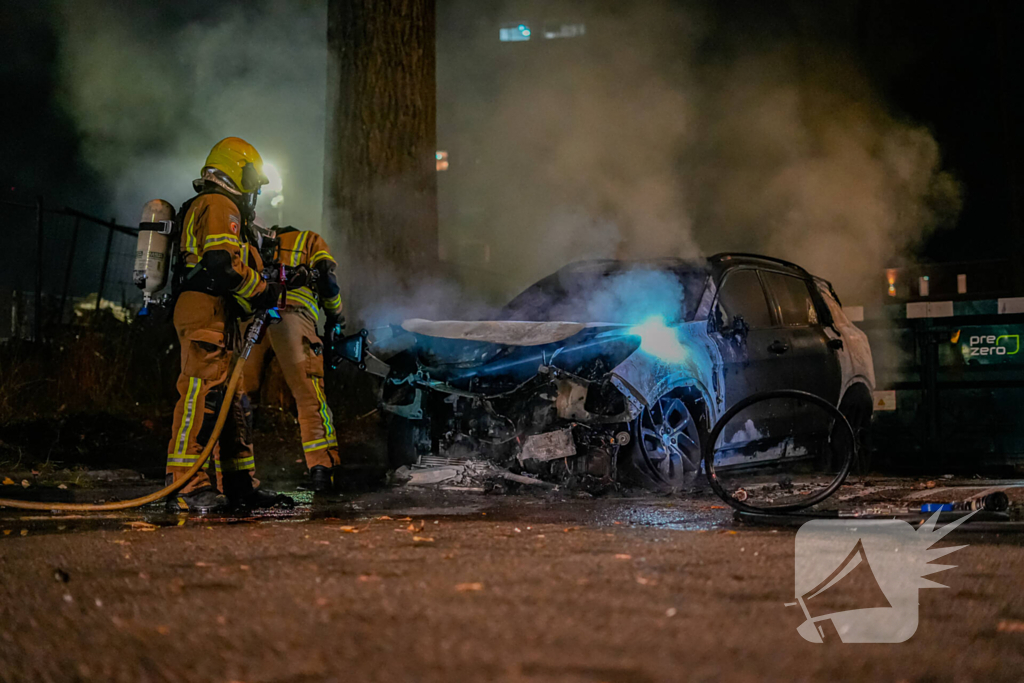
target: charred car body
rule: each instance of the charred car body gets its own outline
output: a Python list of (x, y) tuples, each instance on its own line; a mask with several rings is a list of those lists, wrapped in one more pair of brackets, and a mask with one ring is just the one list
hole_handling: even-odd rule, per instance
[[(632, 262), (605, 260), (574, 263), (540, 281), (512, 300), (497, 321), (406, 321), (402, 328), (414, 338), (412, 346), (388, 359), (389, 369), (383, 388), (382, 407), (390, 414), (389, 453), (393, 466), (483, 459), (505, 468), (558, 483), (611, 483), (628, 465), (654, 480), (675, 484), (700, 471), (702, 443), (714, 422), (732, 405), (753, 393), (776, 389), (808, 390), (839, 407), (858, 430), (865, 429), (871, 413), (874, 380), (868, 339), (847, 318), (831, 285), (793, 264), (756, 255), (720, 254), (698, 264), (674, 259)], [(755, 460), (758, 453), (779, 447), (779, 438), (765, 439), (778, 415), (755, 416), (724, 435), (737, 464)]]

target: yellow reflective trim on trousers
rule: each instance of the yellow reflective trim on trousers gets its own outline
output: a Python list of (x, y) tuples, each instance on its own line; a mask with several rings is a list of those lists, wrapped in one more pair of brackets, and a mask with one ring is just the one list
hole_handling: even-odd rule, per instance
[(313, 387), (320, 405), (319, 413), (322, 419), (325, 432), (325, 437), (329, 439), (334, 437), (334, 430), (328, 406), (324, 395), (319, 383), (318, 378), (312, 377), (311, 379)]
[(200, 392), (202, 384), (202, 380), (198, 378), (189, 378), (189, 386), (186, 393), (186, 400), (181, 423), (178, 433), (175, 440), (175, 453), (184, 453), (187, 449), (190, 438), (190, 432), (194, 422), (196, 398)]
[(338, 446), (335, 438), (325, 438), (310, 442), (302, 443), (304, 452), (308, 452), (325, 449)]
[(198, 454), (177, 453), (167, 455), (167, 466), (175, 466), (190, 467), (195, 463), (198, 458)]
[(333, 263), (337, 264), (336, 260), (326, 251), (322, 250), (315, 253), (310, 260), (310, 266), (313, 266), (320, 261), (324, 260), (328, 260)]
[(249, 471), (255, 469), (255, 460), (253, 456), (241, 458), (224, 458), (222, 464), (223, 471), (228, 472)]

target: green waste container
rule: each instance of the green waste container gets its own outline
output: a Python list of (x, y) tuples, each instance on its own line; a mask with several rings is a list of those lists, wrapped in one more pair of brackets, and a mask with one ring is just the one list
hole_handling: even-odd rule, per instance
[(876, 371), (875, 415), (872, 428), (876, 463), (890, 470), (972, 473), (1024, 468), (1024, 353), (1020, 347), (1024, 332), (1024, 298), (979, 301), (918, 302), (868, 309), (859, 325), (870, 336)]

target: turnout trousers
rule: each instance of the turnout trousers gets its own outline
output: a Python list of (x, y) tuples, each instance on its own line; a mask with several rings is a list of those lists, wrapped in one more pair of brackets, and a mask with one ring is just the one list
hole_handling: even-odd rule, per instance
[(250, 481), (253, 489), (257, 488), (252, 440), (252, 410), (242, 383), (232, 398), (225, 395), (233, 358), (237, 355), (242, 340), (237, 319), (229, 309), (229, 303), (223, 298), (198, 292), (184, 292), (179, 297), (175, 306), (173, 318), (181, 349), (181, 370), (177, 383), (179, 398), (175, 408), (171, 440), (168, 447), (166, 470), (169, 479), (176, 481), (194, 464), (211, 437), (217, 416), (225, 400), (231, 401), (232, 409), (207, 464), (181, 491), (187, 493), (211, 484), (223, 492), (225, 474), (236, 480), (240, 476)]
[(305, 461), (309, 468), (320, 465), (330, 468), (339, 464), (337, 438), (333, 423), (333, 415), (327, 403), (324, 391), (324, 369), (323, 346), (317, 334), (316, 320), (304, 307), (281, 310), (282, 321), (269, 327), (268, 333), (260, 345), (253, 349), (244, 371), (244, 389), (254, 393), (259, 387), (266, 357), (271, 350), (277, 358), (286, 382), (295, 400)]

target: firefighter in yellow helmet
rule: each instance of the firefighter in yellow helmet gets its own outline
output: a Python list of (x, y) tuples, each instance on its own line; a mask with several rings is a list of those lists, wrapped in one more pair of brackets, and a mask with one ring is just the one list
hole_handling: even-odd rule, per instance
[(224, 396), (233, 355), (239, 350), (242, 340), (241, 327), (254, 310), (274, 308), (281, 302), (285, 284), (265, 282), (252, 224), (259, 187), (268, 182), (263, 172), (263, 161), (255, 148), (240, 138), (227, 138), (214, 145), (193, 187), (198, 194), (181, 206), (179, 253), (173, 279), (174, 323), (181, 346), (181, 370), (177, 385), (180, 396), (176, 406), (166, 468), (168, 482), (178, 479), (195, 463), (209, 438), (223, 400), (232, 401), (233, 409), (208, 466), (167, 501), (168, 510), (206, 512), (221, 510), (230, 504), (252, 507), (293, 504), (291, 499), (261, 487), (256, 477), (252, 445), (252, 412), (244, 390), (233, 396)]
[(322, 236), (312, 231), (276, 227), (263, 231), (264, 241), (263, 257), (266, 262), (283, 266), (291, 281), (313, 280), (304, 286), (289, 287), (279, 323), (270, 328), (264, 341), (254, 348), (244, 369), (244, 390), (254, 393), (259, 387), (265, 363), (271, 350), (278, 360), (284, 378), (296, 402), (303, 452), (310, 476), (312, 490), (316, 493), (327, 493), (333, 489), (333, 477), (339, 463), (337, 437), (324, 391), (324, 357), (329, 353), (317, 333), (320, 307), (324, 309), (326, 334), (336, 334), (343, 324), (341, 296), (335, 273), (336, 262)]

